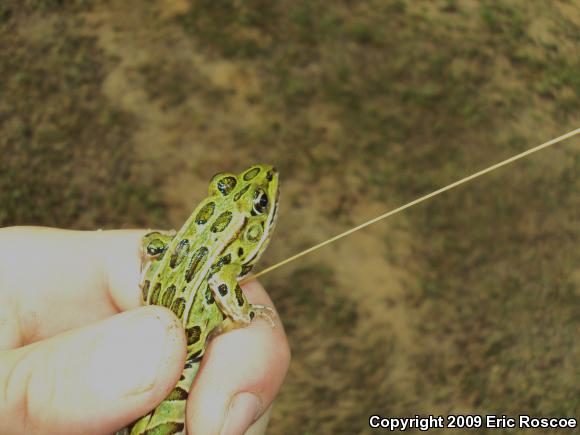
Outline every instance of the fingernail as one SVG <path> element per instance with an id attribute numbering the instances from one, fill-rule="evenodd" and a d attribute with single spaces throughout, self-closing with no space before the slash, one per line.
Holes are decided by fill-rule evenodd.
<path id="1" fill-rule="evenodd" d="M 114 398 L 139 394 L 149 390 L 154 386 L 159 373 L 168 362 L 168 355 L 175 343 L 176 327 L 169 318 L 164 318 L 155 313 L 147 312 L 125 320 L 115 337 L 108 335 L 101 340 L 95 347 L 95 352 L 93 360 L 94 388 L 104 395 Z"/>
<path id="2" fill-rule="evenodd" d="M 262 407 L 261 401 L 259 397 L 253 393 L 244 392 L 236 394 L 230 402 L 230 405 L 220 435 L 243 435 L 252 423 L 259 417 Z"/>

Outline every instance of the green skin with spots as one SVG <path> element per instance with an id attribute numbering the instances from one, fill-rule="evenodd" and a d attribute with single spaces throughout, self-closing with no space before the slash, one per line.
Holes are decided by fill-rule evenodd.
<path id="1" fill-rule="evenodd" d="M 215 174 L 210 183 L 208 197 L 201 202 L 176 235 L 166 235 L 156 232 L 148 234 L 143 239 L 144 264 L 141 285 L 145 304 L 161 305 L 171 309 L 182 321 L 187 337 L 187 360 L 180 380 L 165 400 L 149 413 L 118 434 L 129 432 L 133 435 L 155 435 L 185 434 L 185 412 L 187 396 L 198 369 L 210 335 L 248 325 L 256 314 L 270 318 L 273 314 L 270 308 L 250 304 L 237 282 L 249 272 L 267 246 L 275 222 L 278 199 L 278 174 L 274 167 L 267 165 L 254 165 L 238 175 L 223 173 Z"/>

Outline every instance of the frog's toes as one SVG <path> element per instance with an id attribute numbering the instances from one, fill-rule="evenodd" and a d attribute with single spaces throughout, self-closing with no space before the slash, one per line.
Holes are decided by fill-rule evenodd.
<path id="1" fill-rule="evenodd" d="M 273 329 L 276 325 L 275 319 L 278 317 L 274 309 L 268 306 L 263 305 L 259 305 L 253 304 L 251 308 L 250 316 L 253 320 L 256 316 L 269 322 Z"/>

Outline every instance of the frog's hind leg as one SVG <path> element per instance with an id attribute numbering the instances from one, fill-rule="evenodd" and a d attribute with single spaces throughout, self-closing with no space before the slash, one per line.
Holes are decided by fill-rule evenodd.
<path id="1" fill-rule="evenodd" d="M 182 374 L 177 384 L 167 397 L 152 411 L 135 422 L 130 428 L 130 435 L 184 435 L 186 432 L 185 426 L 186 410 L 186 405 L 189 391 L 197 373 L 200 365 L 200 358 L 196 358 L 189 356 L 187 360 Z"/>

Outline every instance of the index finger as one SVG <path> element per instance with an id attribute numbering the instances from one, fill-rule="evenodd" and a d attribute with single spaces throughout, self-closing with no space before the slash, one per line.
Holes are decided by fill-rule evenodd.
<path id="1" fill-rule="evenodd" d="M 140 241 L 146 230 L 94 231 L 72 231 L 38 227 L 12 227 L 0 229 L 0 321 L 2 327 L 0 335 L 0 349 L 13 348 L 49 337 L 63 331 L 75 328 L 141 305 L 138 285 L 140 273 Z"/>

